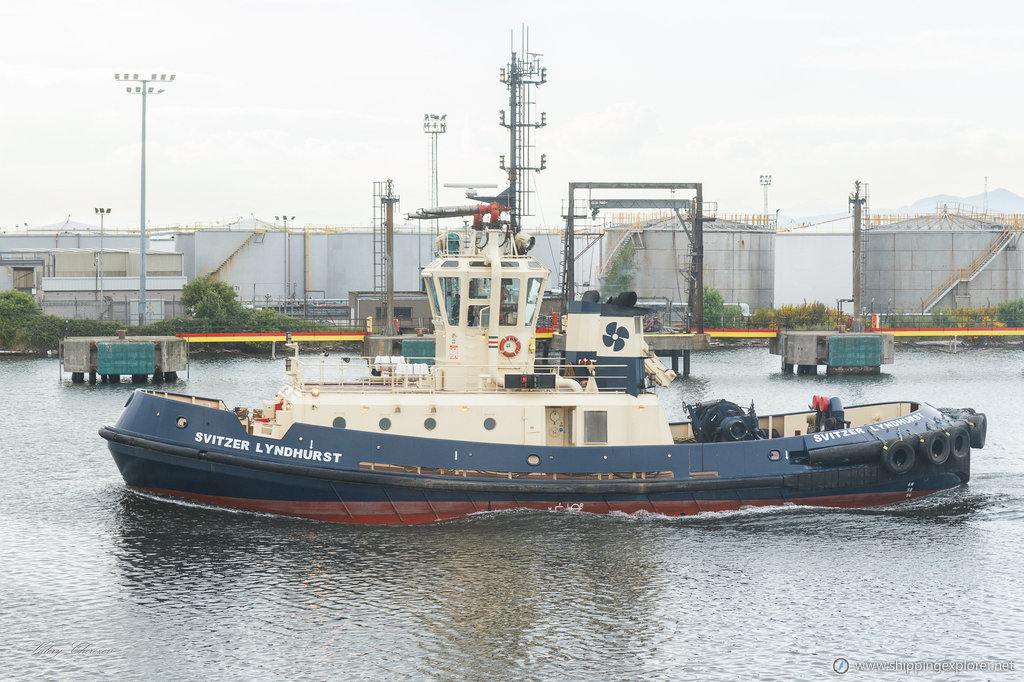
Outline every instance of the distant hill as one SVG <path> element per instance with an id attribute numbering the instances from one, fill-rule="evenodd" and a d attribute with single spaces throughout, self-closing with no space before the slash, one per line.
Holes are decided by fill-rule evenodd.
<path id="1" fill-rule="evenodd" d="M 966 197 L 960 197 L 943 194 L 921 199 L 908 206 L 903 206 L 896 210 L 900 213 L 933 213 L 938 205 L 945 203 L 952 204 L 967 204 L 982 209 L 986 207 L 986 198 L 984 193 Z M 1024 213 L 1024 198 L 1006 189 L 1000 188 L 988 192 L 987 203 L 988 210 L 993 213 Z"/>
<path id="2" fill-rule="evenodd" d="M 942 194 L 920 199 L 909 205 L 905 205 L 895 209 L 872 206 L 869 211 L 874 214 L 931 214 L 936 212 L 936 208 L 942 204 L 958 204 L 971 206 L 980 210 L 986 207 L 985 193 L 972 196 L 962 197 L 946 194 Z M 783 227 L 811 226 L 810 232 L 829 231 L 833 229 L 850 229 L 852 214 L 848 212 L 810 215 L 798 217 L 794 216 L 780 215 L 778 224 Z M 1024 198 L 1004 188 L 988 191 L 987 207 L 991 214 L 1024 214 Z"/>

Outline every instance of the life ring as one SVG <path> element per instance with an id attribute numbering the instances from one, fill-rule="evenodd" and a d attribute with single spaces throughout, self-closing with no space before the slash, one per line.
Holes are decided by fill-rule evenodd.
<path id="1" fill-rule="evenodd" d="M 515 357 L 521 351 L 521 342 L 515 335 L 510 335 L 503 338 L 499 341 L 498 347 L 502 355 L 509 358 Z"/>
<path id="2" fill-rule="evenodd" d="M 915 452 L 913 447 L 905 441 L 901 440 L 894 440 L 883 447 L 881 454 L 881 463 L 884 468 L 892 474 L 897 475 L 901 475 L 908 472 L 913 468 L 915 461 Z"/>
<path id="3" fill-rule="evenodd" d="M 918 438 L 918 454 L 935 465 L 943 465 L 947 460 L 950 453 L 950 440 L 944 431 L 937 430 L 923 434 Z"/>

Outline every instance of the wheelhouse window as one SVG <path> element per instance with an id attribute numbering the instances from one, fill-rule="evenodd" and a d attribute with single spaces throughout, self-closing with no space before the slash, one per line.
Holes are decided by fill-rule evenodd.
<path id="1" fill-rule="evenodd" d="M 542 278 L 529 278 L 527 286 L 525 310 L 525 324 L 529 326 L 534 325 L 540 299 L 542 282 Z"/>
<path id="2" fill-rule="evenodd" d="M 490 306 L 486 305 L 475 305 L 471 304 L 467 306 L 467 326 L 472 327 L 489 326 L 489 316 Z"/>
<path id="3" fill-rule="evenodd" d="M 502 278 L 501 283 L 501 299 L 499 315 L 499 324 L 502 326 L 514 326 L 518 325 L 519 316 L 518 312 L 520 282 L 519 278 Z"/>
<path id="4" fill-rule="evenodd" d="M 491 278 L 471 278 L 469 281 L 468 298 L 473 299 L 489 299 L 491 290 Z"/>
<path id="5" fill-rule="evenodd" d="M 440 307 L 438 303 L 438 299 L 435 286 L 434 285 L 434 281 L 432 277 L 425 277 L 424 279 L 432 306 L 432 313 L 435 317 L 439 316 Z"/>
<path id="6" fill-rule="evenodd" d="M 452 326 L 458 326 L 460 318 L 460 308 L 461 302 L 460 289 L 461 279 L 458 277 L 439 277 L 438 279 L 444 304 L 444 308 L 447 318 L 448 324 Z"/>

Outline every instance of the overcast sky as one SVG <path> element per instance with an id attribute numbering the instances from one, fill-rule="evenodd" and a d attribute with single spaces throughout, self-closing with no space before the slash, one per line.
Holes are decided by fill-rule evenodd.
<path id="1" fill-rule="evenodd" d="M 94 206 L 110 206 L 112 225 L 138 224 L 141 100 L 112 79 L 115 71 L 178 74 L 166 93 L 148 100 L 147 219 L 154 225 L 294 215 L 297 223 L 365 225 L 372 221 L 372 181 L 394 178 L 404 214 L 429 203 L 430 145 L 422 127 L 424 113 L 447 113 L 448 132 L 440 138 L 440 182 L 505 182 L 497 157 L 507 152 L 507 132 L 497 124 L 508 95 L 497 74 L 509 59 L 511 31 L 529 25 L 531 50 L 542 54 L 549 82 L 538 89 L 538 109 L 547 112 L 548 126 L 537 135 L 538 151 L 547 153 L 548 169 L 537 177 L 537 215 L 526 223 L 557 224 L 569 181 L 699 181 L 722 213 L 762 212 L 761 174 L 773 175 L 768 207 L 794 217 L 845 211 L 854 179 L 870 182 L 873 208 L 897 207 L 940 192 L 966 196 L 999 186 L 1024 194 L 1024 46 L 1024 11 L 1019 3 L 816 2 L 344 2 L 336 0 L 3 1 L 0 11 L 0 230 L 70 219 L 95 223 Z M 441 204 L 465 203 L 457 190 L 441 189 Z"/>

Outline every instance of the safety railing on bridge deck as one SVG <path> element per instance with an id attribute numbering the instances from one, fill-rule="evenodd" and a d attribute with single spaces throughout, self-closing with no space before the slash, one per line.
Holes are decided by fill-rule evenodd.
<path id="1" fill-rule="evenodd" d="M 290 384 L 301 391 L 319 394 L 346 392 L 365 392 L 378 393 L 382 391 L 410 393 L 432 393 L 443 388 L 445 368 L 433 366 L 434 357 L 378 356 L 374 357 L 353 356 L 334 358 L 289 358 L 291 365 Z M 580 380 L 582 384 L 595 378 L 590 372 L 594 365 L 586 363 L 569 363 L 552 360 L 538 359 L 535 364 L 535 376 L 554 375 Z M 467 373 L 479 377 L 476 385 L 463 388 L 465 379 L 459 378 L 460 391 L 472 393 L 496 393 L 510 390 L 492 380 L 492 369 L 489 365 L 459 364 L 459 377 L 465 377 Z M 602 365 L 597 379 L 599 393 L 622 393 L 625 389 L 601 387 L 608 382 L 624 384 L 627 377 L 627 365 Z M 515 390 L 556 392 L 563 389 L 557 386 L 553 388 L 528 388 Z M 523 373 L 498 369 L 499 376 L 509 374 L 519 376 Z"/>

